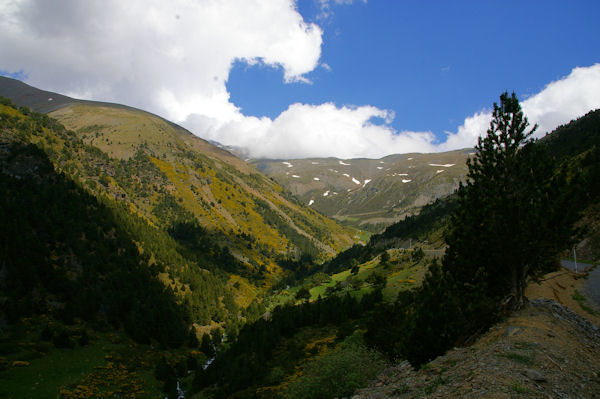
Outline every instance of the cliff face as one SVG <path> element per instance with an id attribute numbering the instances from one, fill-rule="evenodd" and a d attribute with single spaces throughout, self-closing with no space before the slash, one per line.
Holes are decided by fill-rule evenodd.
<path id="1" fill-rule="evenodd" d="M 574 299 L 585 280 L 575 280 L 571 273 L 559 272 L 540 284 L 533 284 L 530 291 L 530 298 L 536 297 L 523 309 L 492 328 L 473 345 L 465 348 L 456 348 L 437 358 L 416 372 L 406 361 L 384 371 L 368 388 L 357 391 L 353 399 L 406 398 L 496 398 L 519 397 L 550 398 L 591 398 L 600 396 L 600 331 L 589 319 L 598 322 L 598 318 L 584 310 Z M 549 292 L 554 300 L 539 297 Z M 557 302 L 567 302 L 574 310 Z"/>

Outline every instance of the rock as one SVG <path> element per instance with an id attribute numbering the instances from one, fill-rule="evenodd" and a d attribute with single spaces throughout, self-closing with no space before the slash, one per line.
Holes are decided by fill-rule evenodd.
<path id="1" fill-rule="evenodd" d="M 521 333 L 521 332 L 525 329 L 521 327 L 509 326 L 506 329 L 505 333 L 505 337 L 510 337 L 515 336 Z"/>
<path id="2" fill-rule="evenodd" d="M 543 374 L 538 371 L 534 369 L 526 369 L 523 371 L 523 375 L 524 375 L 531 380 L 538 382 L 545 382 L 547 381 Z"/>

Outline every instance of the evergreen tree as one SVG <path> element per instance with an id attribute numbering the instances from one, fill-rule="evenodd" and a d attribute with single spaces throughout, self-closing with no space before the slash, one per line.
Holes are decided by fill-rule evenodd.
<path id="1" fill-rule="evenodd" d="M 387 251 L 383 251 L 380 257 L 380 262 L 382 265 L 386 265 L 390 260 L 390 256 L 388 252 Z"/>
<path id="2" fill-rule="evenodd" d="M 504 92 L 500 97 L 500 105 L 494 103 L 493 117 L 486 136 L 479 138 L 474 157 L 468 160 L 467 184 L 459 189 L 459 205 L 453 216 L 452 227 L 446 238 L 449 247 L 444 260 L 444 267 L 468 300 L 477 301 L 476 294 L 483 292 L 491 298 L 502 299 L 513 308 L 523 304 L 526 278 L 542 270 L 546 260 L 552 255 L 552 248 L 559 236 L 560 226 L 551 226 L 553 219 L 551 178 L 553 173 L 552 166 L 543 146 L 537 145 L 529 138 L 536 128 L 526 131 L 529 124 L 514 93 L 510 96 Z M 482 318 L 490 309 L 480 309 Z"/>
<path id="3" fill-rule="evenodd" d="M 307 301 L 310 299 L 311 295 L 309 289 L 306 287 L 301 287 L 295 296 L 296 299 L 301 300 Z"/>
<path id="4" fill-rule="evenodd" d="M 189 332 L 188 339 L 188 346 L 191 348 L 198 348 L 200 343 L 199 342 L 197 337 L 196 332 L 194 327 L 192 327 Z"/>
<path id="5" fill-rule="evenodd" d="M 215 353 L 212 341 L 209 334 L 205 333 L 204 333 L 201 340 L 200 349 L 206 356 L 210 358 L 214 356 L 216 354 Z"/>

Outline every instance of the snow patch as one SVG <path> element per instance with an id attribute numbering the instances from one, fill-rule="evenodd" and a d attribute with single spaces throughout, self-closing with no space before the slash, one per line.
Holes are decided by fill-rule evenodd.
<path id="1" fill-rule="evenodd" d="M 428 164 L 429 166 L 440 167 L 448 168 L 453 166 L 456 164 L 430 164 L 432 163 Z"/>
<path id="2" fill-rule="evenodd" d="M 383 161 L 379 161 L 380 164 L 385 164 L 385 162 Z"/>
<path id="3" fill-rule="evenodd" d="M 411 157 L 409 158 L 406 159 L 408 160 L 413 160 L 413 158 Z"/>
<path id="4" fill-rule="evenodd" d="M 381 170 L 384 168 L 379 166 L 378 165 L 377 169 Z"/>
<path id="5" fill-rule="evenodd" d="M 311 164 L 316 165 L 320 164 L 317 162 L 311 162 Z"/>
<path id="6" fill-rule="evenodd" d="M 344 163 L 344 162 L 340 160 L 339 163 L 341 165 L 349 166 L 352 164 Z"/>
<path id="7" fill-rule="evenodd" d="M 365 181 L 364 179 L 363 187 L 371 181 L 373 180 L 371 179 L 366 179 Z"/>
<path id="8" fill-rule="evenodd" d="M 300 178 L 300 176 L 296 175 L 292 175 L 292 177 L 296 178 Z"/>
<path id="9" fill-rule="evenodd" d="M 354 183 L 358 185 L 359 185 L 361 184 L 359 180 L 358 180 L 353 177 L 351 178 Z"/>
<path id="10" fill-rule="evenodd" d="M 291 168 L 292 167 L 294 166 L 289 162 L 282 162 L 282 164 L 286 165 Z"/>
<path id="11" fill-rule="evenodd" d="M 440 169 L 442 170 L 436 170 L 436 174 L 437 174 L 441 173 L 445 171 L 445 169 Z"/>
<path id="12" fill-rule="evenodd" d="M 410 179 L 402 179 L 402 183 L 407 183 L 413 181 Z"/>
<path id="13" fill-rule="evenodd" d="M 345 173 L 343 175 L 347 177 L 350 177 L 350 175 Z"/>
<path id="14" fill-rule="evenodd" d="M 329 195 L 330 191 L 325 191 L 327 192 L 323 193 L 324 198 L 325 197 Z"/>
<path id="15" fill-rule="evenodd" d="M 314 202 L 315 201 L 311 199 L 308 204 L 308 206 L 311 206 Z"/>
<path id="16" fill-rule="evenodd" d="M 313 180 L 317 181 L 321 180 L 317 177 L 314 177 Z"/>

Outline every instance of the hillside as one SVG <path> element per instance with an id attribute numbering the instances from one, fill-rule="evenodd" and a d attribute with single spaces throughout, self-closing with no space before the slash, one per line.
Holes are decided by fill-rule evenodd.
<path id="1" fill-rule="evenodd" d="M 305 253 L 315 258 L 324 258 L 353 243 L 355 233 L 340 226 L 300 203 L 267 177 L 231 154 L 199 138 L 182 128 L 152 114 L 120 105 L 73 100 L 44 92 L 7 78 L 0 78 L 0 94 L 10 95 L 22 105 L 32 105 L 47 111 L 41 98 L 60 98 L 60 105 L 48 114 L 74 133 L 88 150 L 84 160 L 80 154 L 64 161 L 61 167 L 97 195 L 107 195 L 120 201 L 132 211 L 162 229 L 176 228 L 177 224 L 187 219 L 194 220 L 213 238 L 227 247 L 239 262 L 245 265 L 249 274 L 260 274 L 269 279 L 279 273 L 278 259 L 295 258 Z M 54 145 L 54 151 L 63 151 L 60 145 Z"/>
<path id="2" fill-rule="evenodd" d="M 84 189 L 84 184 L 60 170 L 58 166 L 72 167 L 74 152 L 82 155 L 81 160 L 94 156 L 75 136 L 53 120 L 41 114 L 26 115 L 8 105 L 0 105 L 0 120 L 2 127 L 0 162 L 0 184 L 4 193 L 0 209 L 2 226 L 1 277 L 0 318 L 10 321 L 36 314 L 50 314 L 59 319 L 69 322 L 76 318 L 82 318 L 93 323 L 111 323 L 117 328 L 122 324 L 143 342 L 174 329 L 179 335 L 173 344 L 181 343 L 186 334 L 187 322 L 208 323 L 211 319 L 223 321 L 226 314 L 236 312 L 232 294 L 226 286 L 226 272 L 239 268 L 232 256 L 215 242 L 207 238 L 203 248 L 214 253 L 211 257 L 201 253 L 192 253 L 167 232 L 156 228 L 130 210 L 127 205 L 106 195 L 94 196 Z M 59 154 L 51 147 L 60 143 L 65 147 Z M 146 321 L 161 324 L 146 328 L 142 327 Z M 163 295 L 168 312 L 160 304 Z M 162 317 L 180 319 L 159 322 Z M 172 339 L 164 337 L 163 345 Z"/>
<path id="3" fill-rule="evenodd" d="M 472 345 L 464 348 L 456 348 L 424 365 L 420 370 L 414 370 L 408 362 L 403 362 L 386 370 L 366 388 L 357 392 L 353 399 L 410 398 L 425 396 L 429 398 L 479 398 L 532 397 L 536 398 L 559 397 L 591 398 L 600 395 L 600 379 L 598 373 L 600 366 L 600 330 L 587 319 L 592 319 L 596 325 L 600 320 L 573 300 L 584 284 L 585 280 L 565 271 L 547 276 L 541 284 L 531 283 L 528 289 L 528 295 L 532 300 L 528 306 L 492 328 Z"/>
<path id="4" fill-rule="evenodd" d="M 392 155 L 379 159 L 343 159 L 329 158 L 282 160 L 253 160 L 252 163 L 307 204 L 325 214 L 347 224 L 376 231 L 420 210 L 424 205 L 454 192 L 466 174 L 466 161 L 473 149 L 431 154 L 414 154 Z"/>
<path id="5" fill-rule="evenodd" d="M 0 396 L 23 397 L 25 386 L 31 397 L 81 397 L 117 393 L 126 397 L 156 397 L 162 391 L 171 394 L 177 380 L 189 386 L 195 372 L 213 353 L 225 334 L 232 343 L 244 323 L 254 317 L 252 309 L 261 308 L 265 291 L 288 272 L 280 267 L 297 259 L 324 259 L 354 241 L 353 232 L 302 205 L 271 180 L 251 166 L 173 124 L 145 112 L 115 105 L 67 100 L 50 114 L 64 121 L 68 128 L 52 117 L 17 106 L 2 97 L 0 104 L 0 185 L 3 193 L 0 206 L 2 231 L 0 255 Z"/>

